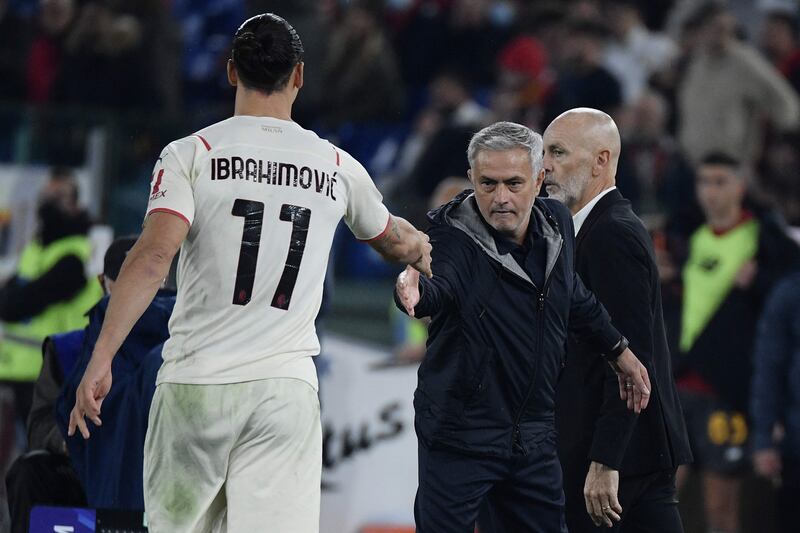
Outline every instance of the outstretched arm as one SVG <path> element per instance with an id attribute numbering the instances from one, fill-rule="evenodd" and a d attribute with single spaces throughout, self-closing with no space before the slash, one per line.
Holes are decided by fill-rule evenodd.
<path id="1" fill-rule="evenodd" d="M 386 230 L 379 236 L 366 242 L 387 260 L 403 263 L 412 267 L 428 277 L 432 277 L 431 266 L 431 246 L 427 235 L 419 231 L 405 219 L 390 215 Z"/>

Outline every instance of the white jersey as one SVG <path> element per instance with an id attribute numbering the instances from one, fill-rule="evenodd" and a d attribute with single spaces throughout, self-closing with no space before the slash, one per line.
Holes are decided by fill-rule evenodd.
<path id="1" fill-rule="evenodd" d="M 147 214 L 164 210 L 185 219 L 191 228 L 179 254 L 177 300 L 169 325 L 170 337 L 163 350 L 163 363 L 156 382 L 211 384 L 231 383 L 276 377 L 301 378 L 317 388 L 316 371 L 310 357 L 320 352 L 314 322 L 320 307 L 329 254 L 336 227 L 342 216 L 357 239 L 368 240 L 378 237 L 389 228 L 389 214 L 366 170 L 350 155 L 293 122 L 265 117 L 235 116 L 167 145 L 155 166 Z"/>

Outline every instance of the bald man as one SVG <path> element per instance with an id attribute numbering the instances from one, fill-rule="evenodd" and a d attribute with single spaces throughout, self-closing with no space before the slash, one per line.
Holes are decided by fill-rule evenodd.
<path id="1" fill-rule="evenodd" d="M 568 530 L 572 533 L 602 531 L 672 533 L 683 531 L 677 507 L 675 476 L 676 466 L 692 461 L 688 440 L 673 378 L 664 327 L 658 275 L 650 235 L 615 186 L 615 177 L 620 151 L 620 136 L 614 121 L 606 114 L 595 109 L 577 108 L 559 115 L 544 132 L 545 187 L 549 196 L 563 202 L 572 213 L 576 235 L 576 271 L 607 309 L 615 326 L 629 334 L 630 345 L 653 378 L 652 405 L 638 416 L 629 412 L 620 398 L 615 374 L 587 355 L 591 348 L 570 339 L 566 364 L 559 385 L 556 406 L 560 458 L 563 466 Z"/>

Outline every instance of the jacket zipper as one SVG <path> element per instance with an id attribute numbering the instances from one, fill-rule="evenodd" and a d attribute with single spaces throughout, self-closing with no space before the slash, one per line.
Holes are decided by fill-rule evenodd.
<path id="1" fill-rule="evenodd" d="M 537 342 L 537 359 L 532 378 L 522 403 L 518 411 L 515 416 L 513 428 L 511 448 L 513 453 L 516 450 L 523 454 L 526 452 L 522 444 L 519 425 L 521 418 L 525 411 L 529 400 L 535 386 L 542 357 L 543 334 L 544 318 L 544 310 L 547 296 L 549 292 L 549 287 L 551 276 L 548 276 L 545 280 L 543 288 L 541 292 L 539 292 L 537 304 L 538 323 Z M 559 258 L 563 245 L 563 238 L 562 240 L 555 258 Z"/>

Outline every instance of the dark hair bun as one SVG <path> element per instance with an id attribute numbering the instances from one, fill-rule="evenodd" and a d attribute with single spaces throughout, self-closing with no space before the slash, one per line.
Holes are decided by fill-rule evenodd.
<path id="1" fill-rule="evenodd" d="M 284 88 L 295 65 L 302 61 L 303 49 L 299 36 L 291 25 L 281 17 L 269 13 L 256 16 L 244 22 L 234 36 L 232 50 L 232 58 L 239 77 L 245 86 L 271 93 Z"/>

